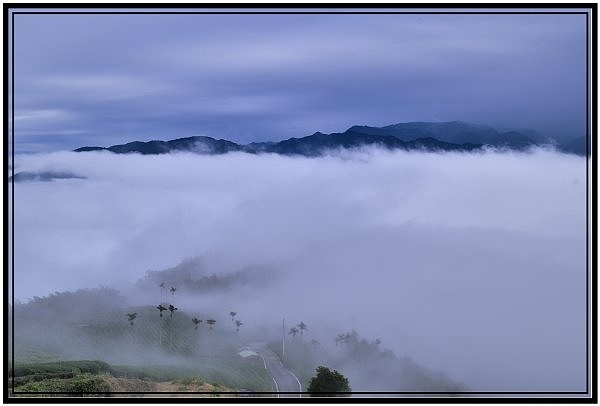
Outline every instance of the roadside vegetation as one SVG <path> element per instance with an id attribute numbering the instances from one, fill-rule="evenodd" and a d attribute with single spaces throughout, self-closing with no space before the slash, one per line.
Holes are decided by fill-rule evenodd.
<path id="1" fill-rule="evenodd" d="M 349 382 L 360 382 L 360 391 L 429 391 L 450 392 L 467 390 L 463 385 L 452 380 L 443 374 L 420 366 L 408 357 L 398 357 L 391 351 L 383 348 L 380 339 L 370 340 L 360 337 L 356 330 L 332 336 L 331 341 L 334 345 L 334 350 L 326 343 L 320 343 L 306 336 L 294 335 L 292 332 L 286 342 L 285 355 L 282 354 L 280 343 L 273 342 L 268 346 L 281 357 L 284 364 L 298 376 L 303 388 L 308 388 L 317 369 L 321 366 L 334 369 L 348 378 Z"/>

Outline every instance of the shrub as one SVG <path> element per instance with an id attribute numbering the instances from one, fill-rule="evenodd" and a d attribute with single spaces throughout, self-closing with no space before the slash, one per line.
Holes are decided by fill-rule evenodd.
<path id="1" fill-rule="evenodd" d="M 55 378 L 34 382 L 30 382 L 24 385 L 15 388 L 15 392 L 60 392 L 81 393 L 81 394 L 93 392 L 110 392 L 111 390 L 110 385 L 100 377 L 85 373 L 87 374 L 81 374 L 69 379 L 61 379 Z"/>
<path id="2" fill-rule="evenodd" d="M 37 363 L 21 364 L 15 365 L 15 371 L 9 370 L 9 375 L 16 377 L 39 374 L 46 374 L 70 372 L 83 373 L 90 373 L 94 374 L 102 372 L 111 372 L 111 367 L 106 362 L 100 361 L 83 360 L 81 361 L 64 361 L 41 363 Z"/>
<path id="3" fill-rule="evenodd" d="M 205 384 L 205 383 L 201 378 L 194 376 L 192 377 L 187 377 L 179 379 L 173 382 L 178 383 L 184 385 L 190 385 L 201 386 Z"/>

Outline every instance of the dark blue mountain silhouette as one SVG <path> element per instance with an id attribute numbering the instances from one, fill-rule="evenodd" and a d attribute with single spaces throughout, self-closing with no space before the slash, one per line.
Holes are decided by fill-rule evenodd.
<path id="1" fill-rule="evenodd" d="M 521 150 L 532 146 L 550 143 L 548 139 L 532 130 L 510 131 L 499 131 L 491 127 L 454 121 L 452 122 L 417 122 L 401 123 L 382 127 L 354 126 L 342 133 L 324 134 L 320 132 L 301 138 L 291 138 L 277 142 L 255 142 L 243 145 L 226 140 L 202 136 L 182 138 L 168 141 L 152 141 L 144 142 L 138 141 L 107 147 L 81 147 L 74 151 L 78 152 L 107 150 L 116 153 L 162 154 L 181 151 L 212 155 L 238 151 L 250 153 L 275 153 L 285 155 L 320 156 L 332 150 L 361 148 L 367 146 L 374 146 L 394 150 L 457 151 L 470 151 L 482 149 L 486 147 Z M 579 153 L 580 149 L 579 144 L 574 144 L 566 149 L 559 149 L 571 152 Z"/>
<path id="2" fill-rule="evenodd" d="M 586 156 L 586 137 L 582 136 L 577 138 L 573 140 L 560 145 L 560 150 L 567 153 L 571 153 Z M 591 147 L 588 151 L 588 153 L 591 153 Z"/>
<path id="3" fill-rule="evenodd" d="M 13 176 L 9 176 L 9 182 L 15 181 L 16 182 L 27 182 L 31 181 L 42 182 L 46 182 L 55 180 L 60 179 L 85 179 L 85 177 L 68 172 L 45 171 L 37 172 L 22 171 L 14 174 L 14 179 Z"/>
<path id="4" fill-rule="evenodd" d="M 355 126 L 350 128 L 348 131 L 377 135 L 392 136 L 404 141 L 412 141 L 421 138 L 434 138 L 440 141 L 455 144 L 463 144 L 467 143 L 514 148 L 521 148 L 537 144 L 534 140 L 519 132 L 514 131 L 500 132 L 493 128 L 486 126 L 476 125 L 458 121 L 450 122 L 416 122 L 402 123 L 381 127 Z"/>

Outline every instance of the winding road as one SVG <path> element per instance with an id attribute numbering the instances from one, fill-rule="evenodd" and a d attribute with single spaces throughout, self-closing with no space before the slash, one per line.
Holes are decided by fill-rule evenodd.
<path id="1" fill-rule="evenodd" d="M 265 343 L 253 343 L 245 347 L 248 349 L 258 354 L 258 356 L 262 358 L 265 368 L 272 375 L 274 391 L 279 392 L 302 392 L 302 387 L 300 382 L 296 375 L 285 367 L 276 353 L 270 350 Z M 278 394 L 278 397 L 301 397 L 301 393 L 282 394 Z"/>

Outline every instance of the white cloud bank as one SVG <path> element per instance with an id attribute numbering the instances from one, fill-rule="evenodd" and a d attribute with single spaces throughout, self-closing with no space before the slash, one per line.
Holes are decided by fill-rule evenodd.
<path id="1" fill-rule="evenodd" d="M 221 258 L 213 267 L 234 268 L 254 264 L 272 264 L 288 276 L 276 287 L 238 301 L 246 316 L 280 323 L 282 318 L 306 321 L 315 337 L 326 342 L 331 332 L 340 333 L 356 328 L 362 336 L 381 338 L 385 346 L 465 383 L 472 390 L 505 390 L 570 391 L 585 390 L 585 231 L 585 159 L 542 150 L 531 153 L 440 154 L 372 151 L 315 159 L 237 154 L 206 156 L 187 154 L 148 156 L 66 152 L 18 157 L 16 170 L 70 171 L 88 178 L 15 184 L 15 294 L 18 299 L 100 284 L 118 287 L 139 280 L 146 271 L 170 268 L 186 258 L 202 255 Z"/>

